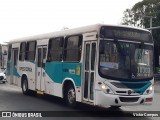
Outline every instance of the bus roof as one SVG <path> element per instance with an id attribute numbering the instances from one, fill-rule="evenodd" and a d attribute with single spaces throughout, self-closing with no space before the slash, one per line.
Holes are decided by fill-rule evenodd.
<path id="1" fill-rule="evenodd" d="M 132 28 L 137 29 L 149 32 L 150 31 L 145 29 L 128 26 L 122 25 L 113 25 L 99 24 L 95 24 L 93 25 L 85 26 L 77 28 L 63 30 L 61 31 L 54 32 L 43 34 L 32 36 L 22 38 L 10 40 L 8 43 L 16 43 L 24 41 L 29 41 L 38 40 L 47 39 L 55 37 L 66 36 L 77 34 L 81 34 L 83 33 L 97 31 L 99 30 L 101 26 L 110 26 L 117 27 Z"/>

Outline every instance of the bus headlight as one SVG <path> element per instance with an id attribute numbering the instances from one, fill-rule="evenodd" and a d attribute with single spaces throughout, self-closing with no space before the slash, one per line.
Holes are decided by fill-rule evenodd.
<path id="1" fill-rule="evenodd" d="M 103 92 L 107 94 L 114 94 L 110 87 L 109 87 L 106 85 L 102 83 L 100 86 Z"/>
<path id="2" fill-rule="evenodd" d="M 147 88 L 148 89 L 144 92 L 144 96 L 145 95 L 153 93 L 151 92 L 154 91 L 154 86 L 152 85 Z"/>

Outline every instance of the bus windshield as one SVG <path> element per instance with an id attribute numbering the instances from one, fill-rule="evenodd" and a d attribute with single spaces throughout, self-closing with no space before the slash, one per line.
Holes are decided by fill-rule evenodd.
<path id="1" fill-rule="evenodd" d="M 144 80 L 149 79 L 153 77 L 153 46 L 139 43 L 131 43 L 123 42 L 117 41 L 119 42 L 112 41 L 102 40 L 100 41 L 99 52 L 99 72 L 100 76 L 107 78 L 119 80 L 131 80 L 129 79 L 136 80 Z"/>

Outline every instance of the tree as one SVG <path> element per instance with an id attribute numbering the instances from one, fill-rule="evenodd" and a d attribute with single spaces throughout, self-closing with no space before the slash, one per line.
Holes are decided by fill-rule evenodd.
<path id="1" fill-rule="evenodd" d="M 122 23 L 120 24 L 127 25 L 140 27 L 149 28 L 150 26 L 150 18 L 146 17 L 149 16 L 150 16 L 154 17 L 152 23 L 152 27 L 160 26 L 160 0 L 144 0 L 142 1 L 137 3 L 130 9 L 126 9 L 124 12 L 123 18 L 122 21 Z M 159 44 L 160 46 L 160 29 L 158 30 L 153 30 L 153 32 L 152 32 L 155 42 Z"/>
<path id="2" fill-rule="evenodd" d="M 131 9 L 127 9 L 124 11 L 124 15 L 122 20 L 122 24 L 127 25 L 137 26 L 142 27 L 149 28 L 150 26 L 150 19 L 147 17 L 145 16 L 151 16 L 156 18 L 153 21 L 153 26 L 157 26 L 160 25 L 160 0 L 143 0 L 143 1 L 136 3 Z"/>
<path id="3" fill-rule="evenodd" d="M 135 26 L 139 27 L 148 28 L 150 27 L 150 18 L 149 18 L 145 16 L 150 16 L 154 17 L 152 23 L 152 27 L 160 26 L 160 0 L 144 0 L 142 1 L 137 3 L 130 9 L 126 9 L 124 12 L 123 18 L 122 20 L 122 24 L 125 25 Z M 155 66 L 158 67 L 159 67 L 160 62 L 159 64 L 160 48 L 160 29 L 155 29 L 157 30 L 152 30 L 152 34 L 154 41 L 155 45 L 154 50 L 155 48 L 154 58 L 155 56 Z"/>

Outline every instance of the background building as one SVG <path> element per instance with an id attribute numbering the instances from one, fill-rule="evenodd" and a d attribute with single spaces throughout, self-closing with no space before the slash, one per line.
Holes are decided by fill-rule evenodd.
<path id="1" fill-rule="evenodd" d="M 5 69 L 7 66 L 7 57 L 8 45 L 6 44 L 0 44 L 0 67 L 1 69 Z"/>

